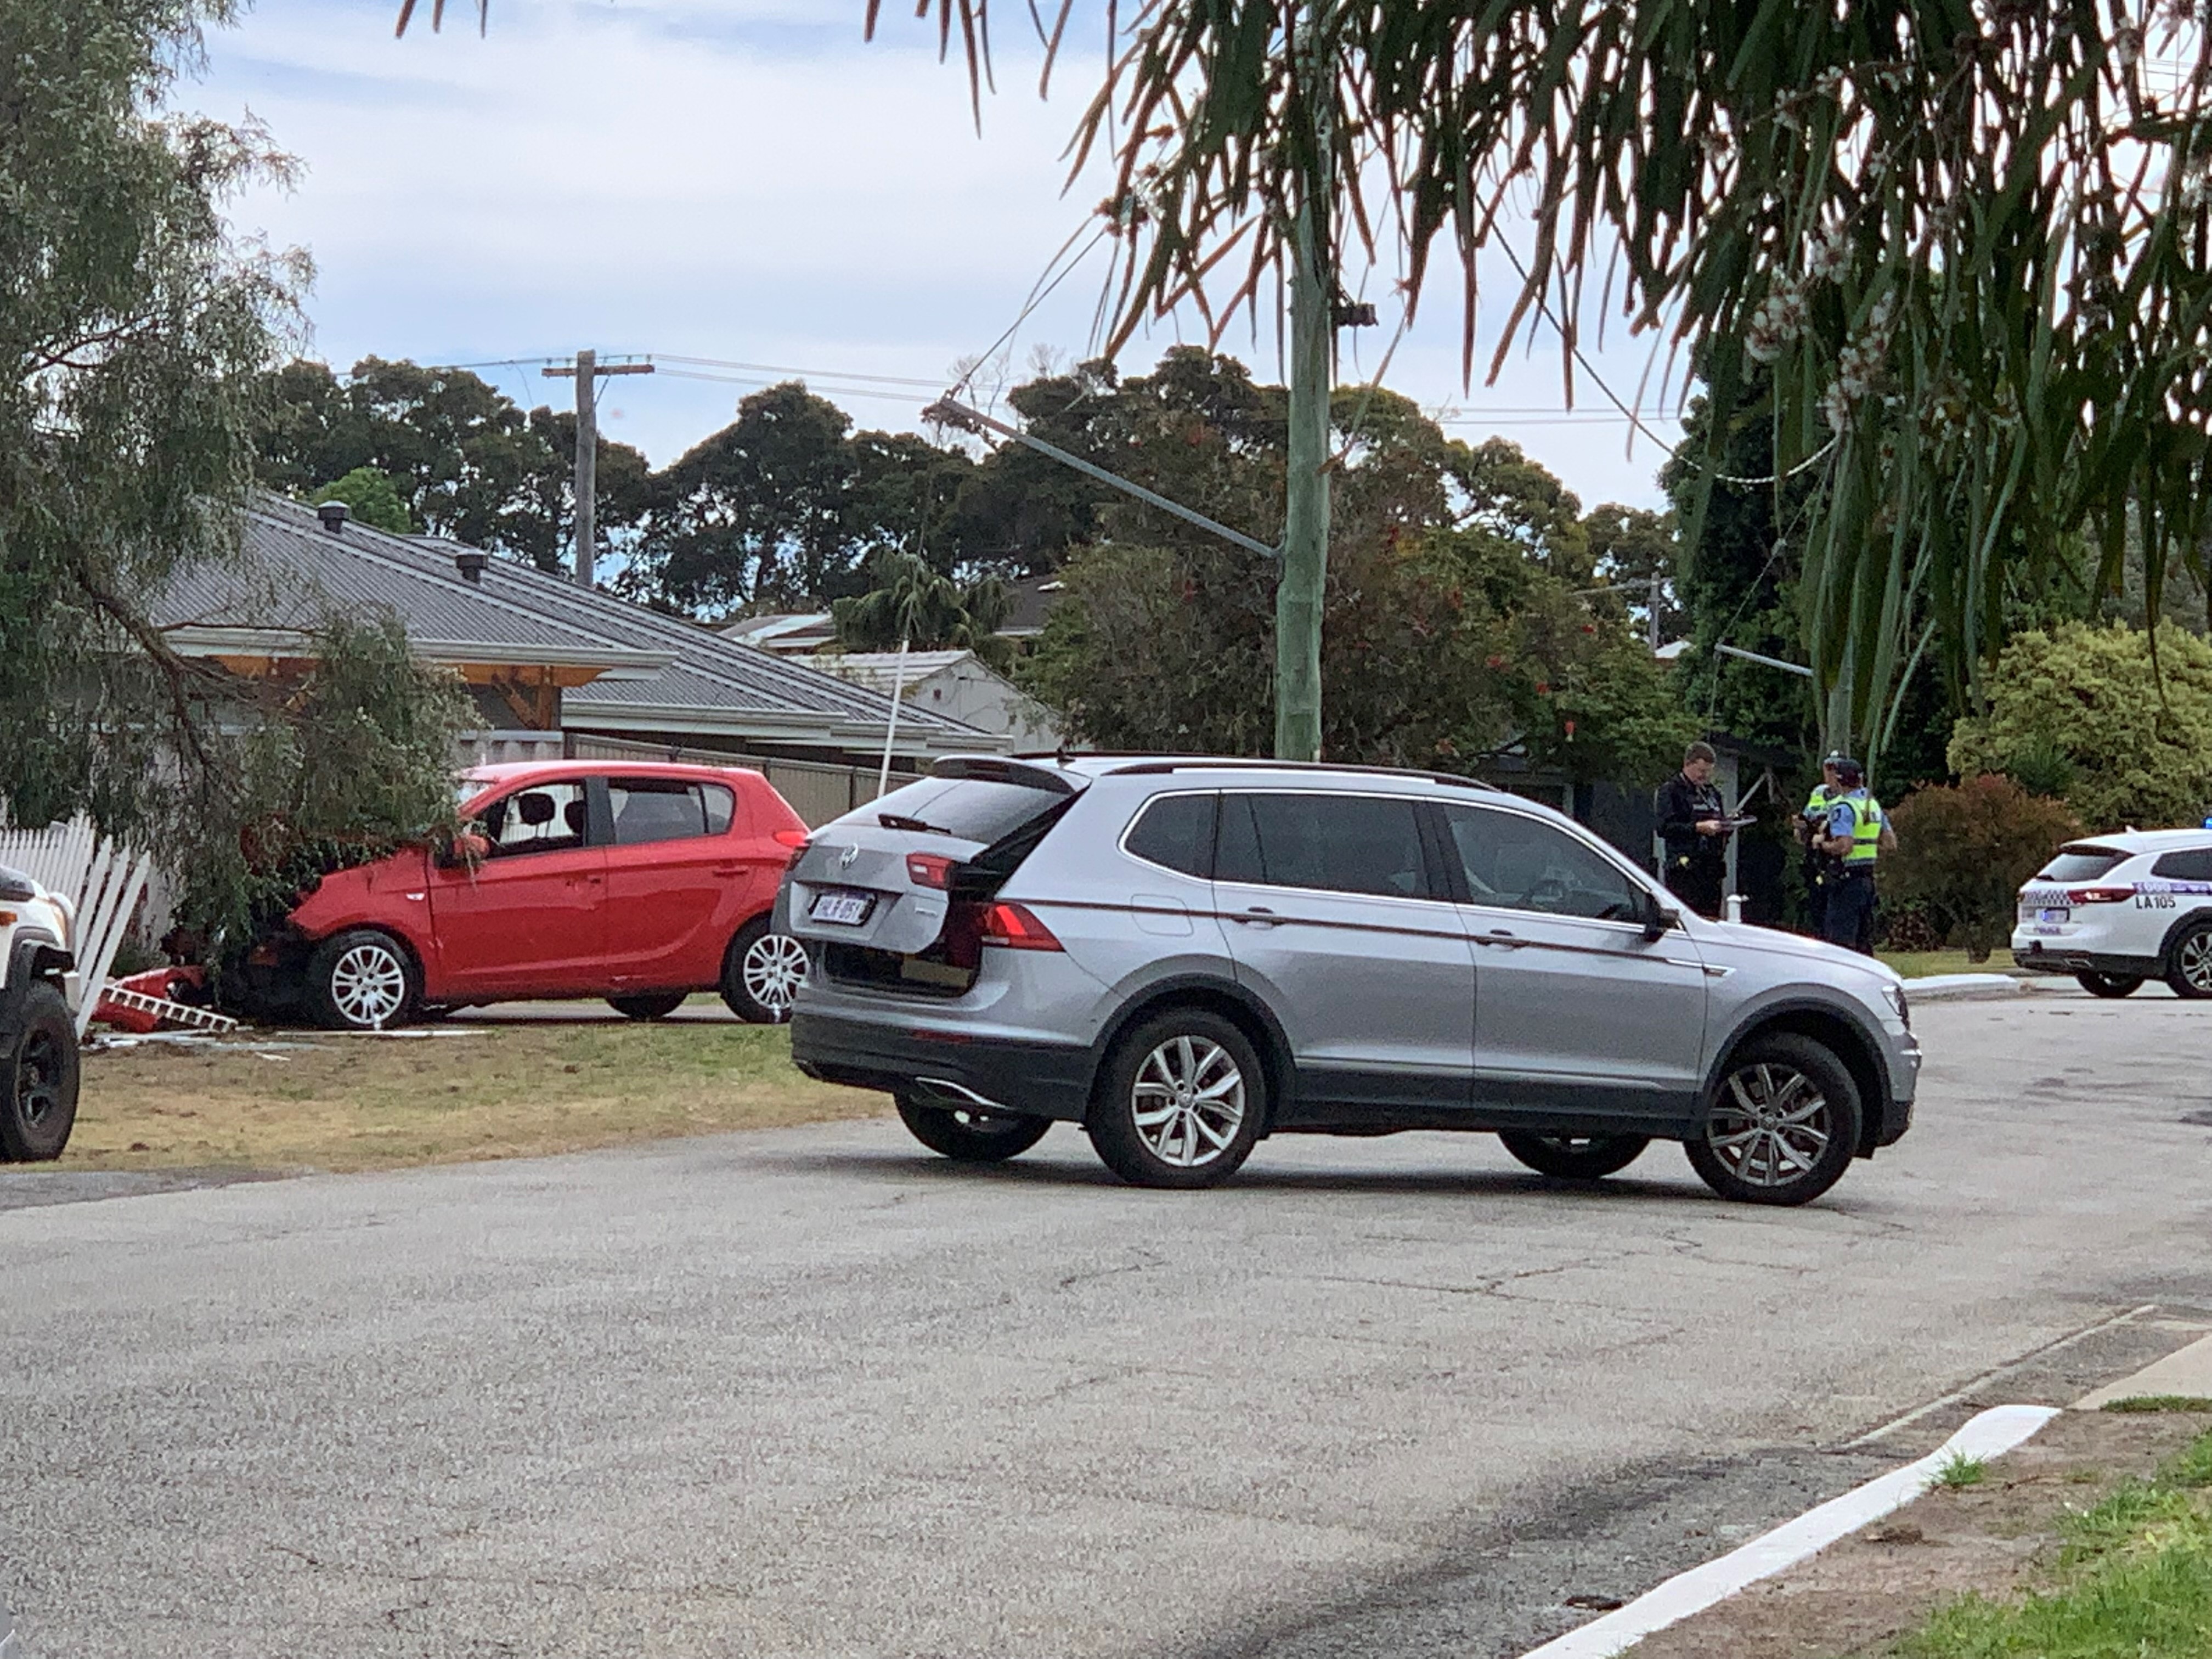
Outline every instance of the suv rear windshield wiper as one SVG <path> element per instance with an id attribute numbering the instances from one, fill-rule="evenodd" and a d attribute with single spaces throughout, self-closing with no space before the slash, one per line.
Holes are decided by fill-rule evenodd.
<path id="1" fill-rule="evenodd" d="M 930 833 L 950 836 L 952 831 L 916 818 L 894 813 L 881 813 L 878 815 L 880 827 L 900 830 Z"/>

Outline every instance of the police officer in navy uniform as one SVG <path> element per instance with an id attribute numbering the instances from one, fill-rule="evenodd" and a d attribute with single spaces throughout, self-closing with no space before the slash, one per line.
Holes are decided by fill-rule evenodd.
<path id="1" fill-rule="evenodd" d="M 1699 915 L 1718 920 L 1722 913 L 1727 839 L 1732 830 L 1719 793 L 1711 781 L 1717 759 L 1716 750 L 1704 742 L 1689 744 L 1680 772 L 1660 788 L 1656 800 L 1659 832 L 1664 848 L 1662 877 L 1668 889 Z"/>
<path id="2" fill-rule="evenodd" d="M 1875 873 L 1881 853 L 1895 848 L 1898 840 L 1880 805 L 1865 787 L 1863 769 L 1854 759 L 1839 757 L 1832 768 L 1845 793 L 1832 805 L 1825 834 L 1815 835 L 1814 846 L 1840 864 L 1840 878 L 1829 890 L 1823 935 L 1827 941 L 1872 956 L 1875 922 Z"/>
<path id="3" fill-rule="evenodd" d="M 1829 894 L 1842 878 L 1841 862 L 1821 851 L 1816 842 L 1826 836 L 1834 805 L 1846 792 L 1838 781 L 1838 765 L 1850 757 L 1837 750 L 1823 758 L 1821 782 L 1812 792 L 1794 827 L 1804 851 L 1802 868 L 1808 932 L 1815 938 L 1826 938 L 1826 913 Z"/>

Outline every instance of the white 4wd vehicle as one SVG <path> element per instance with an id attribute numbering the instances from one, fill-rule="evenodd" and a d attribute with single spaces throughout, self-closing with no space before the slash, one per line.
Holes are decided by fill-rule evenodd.
<path id="1" fill-rule="evenodd" d="M 2015 963 L 2030 970 L 2072 975 L 2094 995 L 2129 996 L 2149 978 L 2163 978 L 2179 997 L 2212 998 L 2212 830 L 2125 831 L 2063 845 L 2042 871 L 2021 890 L 2012 947 Z"/>
<path id="2" fill-rule="evenodd" d="M 66 1145 L 74 1123 L 78 1090 L 78 1049 L 70 996 L 76 972 L 70 942 L 75 921 L 68 902 L 18 872 L 0 866 L 0 965 L 6 972 L 0 987 L 0 1161 L 34 1161 L 57 1158 Z"/>

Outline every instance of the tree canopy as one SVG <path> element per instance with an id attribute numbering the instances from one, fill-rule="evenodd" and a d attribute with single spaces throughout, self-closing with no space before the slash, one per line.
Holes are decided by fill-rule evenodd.
<path id="1" fill-rule="evenodd" d="M 1455 442 L 1405 399 L 1352 388 L 1335 398 L 1336 442 L 1344 457 L 1335 480 L 1323 650 L 1323 753 L 1336 759 L 1475 772 L 1510 750 L 1581 779 L 1656 779 L 1694 731 L 1616 595 L 1593 592 L 1592 533 L 1571 492 L 1510 444 Z M 1265 754 L 1272 743 L 1273 562 L 1123 497 L 1094 506 L 1095 536 L 1060 568 L 1062 592 L 1024 678 L 1089 740 L 1105 747 Z M 1242 366 L 1196 348 L 1176 348 L 1152 375 L 1117 381 L 1103 365 L 1089 365 L 1092 427 L 1122 435 L 1110 448 L 1123 474 L 1265 540 L 1279 529 L 1286 445 L 1283 388 L 1255 383 Z"/>
<path id="2" fill-rule="evenodd" d="M 1771 447 L 1746 477 L 1814 477 L 1796 600 L 1835 737 L 1875 732 L 1906 662 L 1929 650 L 1972 684 L 2003 642 L 2007 578 L 2049 580 L 2057 563 L 2088 549 L 2087 578 L 2115 586 L 2132 532 L 2154 593 L 2172 561 L 2200 567 L 2212 496 L 2212 38 L 2193 9 L 2156 0 L 1883 0 L 1824 8 L 1784 0 L 1534 0 L 1287 7 L 1276 0 L 1161 0 L 1123 15 L 1104 82 L 1076 120 L 1073 169 L 1109 151 L 1115 180 L 1100 210 L 1120 249 L 1110 344 L 1187 301 L 1221 326 L 1285 270 L 1296 207 L 1324 180 L 1329 251 L 1403 267 L 1407 310 L 1423 296 L 1438 245 L 1458 266 L 1470 374 L 1484 275 L 1508 264 L 1492 368 L 1524 331 L 1555 330 L 1571 396 L 1582 328 L 1609 308 L 1696 360 L 1723 419 L 1688 462 L 1708 488 L 1722 469 L 1730 415 L 1761 370 L 1771 384 Z M 978 103 L 994 9 L 987 0 L 924 3 L 946 41 L 957 24 Z M 1075 7 L 1030 9 L 1054 50 Z"/>
<path id="3" fill-rule="evenodd" d="M 306 262 L 232 241 L 222 223 L 222 202 L 248 179 L 283 173 L 287 164 L 259 131 L 149 113 L 199 50 L 201 27 L 228 19 L 228 0 L 0 1 L 0 804 L 16 823 L 37 825 L 83 809 L 193 876 L 190 898 L 203 928 L 243 927 L 270 866 L 255 849 L 297 844 L 288 824 L 345 825 L 357 840 L 409 832 L 450 811 L 450 726 L 459 697 L 440 682 L 392 672 L 392 641 L 337 623 L 317 642 L 324 661 L 308 688 L 240 681 L 205 659 L 179 656 L 143 608 L 190 565 L 234 556 L 266 380 L 294 324 Z"/>
<path id="4" fill-rule="evenodd" d="M 568 568 L 574 531 L 573 475 L 575 416 L 540 406 L 527 412 L 472 371 L 369 357 L 359 361 L 342 380 L 325 363 L 295 360 L 270 375 L 263 388 L 266 412 L 258 435 L 258 473 L 272 488 L 300 495 L 364 468 L 392 482 L 410 519 L 428 532 L 520 557 L 551 572 Z M 604 532 L 635 526 L 646 509 L 648 464 L 636 448 L 601 436 L 598 449 L 597 521 Z"/>

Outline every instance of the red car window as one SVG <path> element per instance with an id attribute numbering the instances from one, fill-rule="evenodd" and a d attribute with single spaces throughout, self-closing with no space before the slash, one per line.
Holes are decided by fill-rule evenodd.
<path id="1" fill-rule="evenodd" d="M 628 846 L 721 835 L 728 830 L 735 811 L 734 793 L 726 786 L 666 779 L 609 779 L 608 788 L 616 846 Z"/>
<path id="2" fill-rule="evenodd" d="M 586 815 L 584 785 L 580 781 L 556 781 L 532 786 L 490 803 L 478 816 L 494 857 L 501 857 L 538 852 L 582 848 L 586 842 Z"/>

